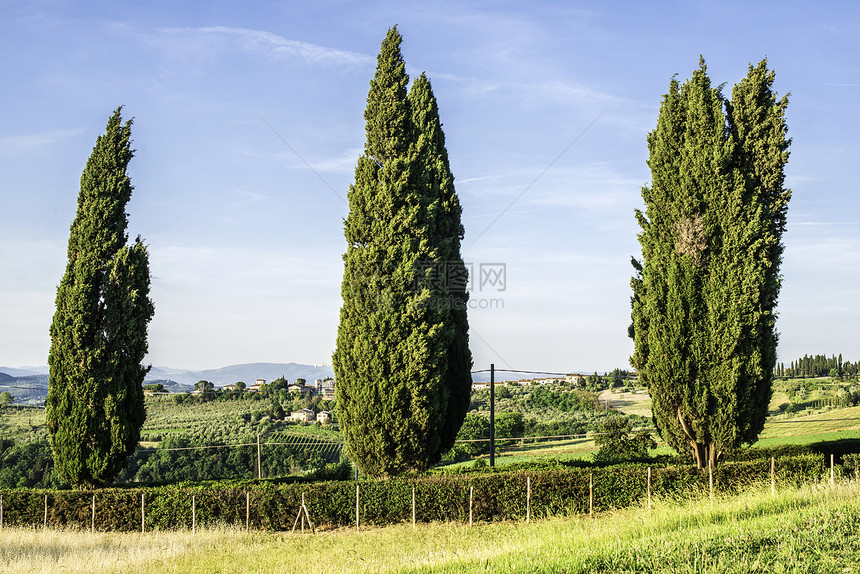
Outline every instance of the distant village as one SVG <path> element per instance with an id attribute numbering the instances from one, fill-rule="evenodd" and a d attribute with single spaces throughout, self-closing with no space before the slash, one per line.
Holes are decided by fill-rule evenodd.
<path id="1" fill-rule="evenodd" d="M 289 392 L 297 392 L 302 395 L 316 396 L 320 396 L 325 400 L 333 400 L 335 397 L 335 380 L 330 378 L 324 379 L 317 379 L 314 384 L 307 384 L 304 379 L 299 378 L 295 383 L 287 385 L 286 388 Z M 238 386 L 240 383 L 229 384 L 221 386 L 220 389 L 225 392 L 235 391 L 258 392 L 267 388 L 267 383 L 266 379 L 257 378 L 253 384 L 243 388 Z"/>
<path id="2" fill-rule="evenodd" d="M 505 386 L 509 385 L 516 386 L 522 386 L 536 384 L 544 385 L 551 384 L 570 384 L 574 386 L 584 386 L 586 380 L 586 376 L 576 373 L 571 373 L 561 377 L 537 378 L 530 378 L 507 381 L 495 381 L 493 386 Z M 472 391 L 479 390 L 489 389 L 492 384 L 488 381 L 484 382 L 473 382 L 472 387 Z"/>

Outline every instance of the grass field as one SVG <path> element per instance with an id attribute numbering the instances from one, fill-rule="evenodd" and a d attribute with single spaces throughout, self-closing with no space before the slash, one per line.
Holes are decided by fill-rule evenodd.
<path id="1" fill-rule="evenodd" d="M 48 436 L 44 409 L 36 408 L 18 408 L 11 407 L 0 409 L 0 436 L 7 437 L 13 437 L 17 440 L 21 440 L 25 441 L 45 438 Z"/>
<path id="2" fill-rule="evenodd" d="M 772 446 L 786 444 L 807 444 L 822 441 L 830 441 L 848 438 L 860 438 L 860 407 L 850 407 L 812 414 L 792 415 L 782 415 L 769 419 L 758 441 L 754 446 L 759 447 Z"/>
<path id="3" fill-rule="evenodd" d="M 598 397 L 600 402 L 607 405 L 616 410 L 628 415 L 633 414 L 649 418 L 652 416 L 651 407 L 651 399 L 646 389 L 635 389 L 624 393 L 614 392 L 610 390 L 605 390 L 600 393 Z"/>
<path id="4" fill-rule="evenodd" d="M 367 572 L 568 572 L 803 572 L 860 573 L 860 482 L 780 491 L 774 498 L 768 488 L 710 502 L 706 498 L 683 502 L 655 501 L 650 512 L 643 506 L 609 513 L 590 519 L 586 516 L 558 517 L 532 522 L 477 524 L 473 529 L 464 524 L 401 525 L 355 532 L 352 528 L 313 534 L 249 533 L 227 528 L 190 532 L 160 532 L 144 534 L 95 533 L 33 529 L 0 529 L 0 572 L 47 572 L 199 573 L 306 572 L 352 573 Z"/>

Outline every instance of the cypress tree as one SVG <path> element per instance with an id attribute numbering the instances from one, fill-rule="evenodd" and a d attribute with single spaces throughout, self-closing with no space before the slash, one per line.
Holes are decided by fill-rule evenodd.
<path id="1" fill-rule="evenodd" d="M 99 136 L 82 174 L 76 215 L 70 230 L 66 271 L 57 289 L 56 309 L 50 330 L 51 344 L 49 355 L 50 382 L 46 405 L 46 415 L 56 469 L 62 478 L 77 486 L 94 487 L 109 483 L 125 466 L 127 458 L 136 448 L 145 416 L 142 382 L 148 368 L 140 365 L 148 349 L 147 326 L 155 311 L 149 296 L 150 276 L 147 250 L 139 238 L 128 246 L 126 205 L 133 189 L 126 170 L 133 154 L 130 144 L 132 119 L 122 124 L 121 106 L 110 117 L 104 134 Z"/>
<path id="2" fill-rule="evenodd" d="M 456 436 L 468 410 L 471 394 L 471 374 L 472 360 L 469 348 L 467 311 L 468 295 L 466 291 L 468 276 L 460 251 L 464 230 L 461 221 L 462 210 L 454 185 L 437 104 L 429 79 L 422 73 L 413 83 L 408 96 L 414 132 L 413 139 L 413 153 L 416 169 L 415 185 L 427 198 L 430 232 L 435 244 L 427 253 L 423 286 L 431 292 L 430 306 L 435 308 L 435 320 L 445 327 L 439 338 L 447 363 L 443 387 L 448 394 L 447 412 L 441 434 L 441 451 L 446 451 L 453 447 Z"/>
<path id="3" fill-rule="evenodd" d="M 435 100 L 427 78 L 417 80 L 409 96 L 407 92 L 408 78 L 400 49 L 402 39 L 396 28 L 391 28 L 383 42 L 367 99 L 365 152 L 357 162 L 354 184 L 349 189 L 349 213 L 345 223 L 346 250 L 342 290 L 343 302 L 333 363 L 337 382 L 338 414 L 348 451 L 361 469 L 374 476 L 394 475 L 409 469 L 423 469 L 439 460 L 443 451 L 451 446 L 467 409 L 471 359 L 468 349 L 464 268 L 459 252 L 463 230 Z"/>
<path id="4" fill-rule="evenodd" d="M 681 85 L 673 78 L 662 103 L 656 129 L 648 135 L 649 161 L 653 182 L 642 190 L 646 211 L 636 213 L 641 229 L 642 262 L 634 262 L 632 311 L 635 348 L 631 362 L 651 391 L 655 423 L 665 440 L 676 450 L 691 452 L 699 468 L 716 463 L 722 452 L 755 441 L 763 426 L 770 398 L 776 354 L 775 310 L 780 284 L 778 271 L 783 249 L 781 241 L 790 191 L 784 189 L 783 169 L 788 157 L 784 112 L 788 99 L 777 100 L 771 88 L 774 76 L 762 62 L 734 87 L 730 102 L 711 84 L 703 59 L 690 80 Z"/>

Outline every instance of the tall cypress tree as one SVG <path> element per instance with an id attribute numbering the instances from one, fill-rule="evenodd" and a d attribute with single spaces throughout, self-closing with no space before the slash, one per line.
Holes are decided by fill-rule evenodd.
<path id="1" fill-rule="evenodd" d="M 409 469 L 422 469 L 439 460 L 442 452 L 451 446 L 467 409 L 471 359 L 468 349 L 464 269 L 459 250 L 463 229 L 435 101 L 427 78 L 417 80 L 411 94 L 407 95 L 408 78 L 400 49 L 402 39 L 396 28 L 391 28 L 381 46 L 377 68 L 367 97 L 365 149 L 356 166 L 355 181 L 349 191 L 350 212 L 345 222 L 347 245 L 342 292 L 343 302 L 333 363 L 337 382 L 338 415 L 349 452 L 364 471 L 374 475 L 393 475 Z"/>
<path id="2" fill-rule="evenodd" d="M 666 441 L 678 451 L 690 451 L 700 468 L 715 463 L 723 451 L 754 441 L 762 430 L 770 397 L 776 354 L 775 309 L 780 285 L 779 271 L 783 247 L 781 242 L 790 192 L 783 187 L 789 143 L 784 117 L 787 98 L 777 100 L 771 88 L 774 76 L 762 62 L 734 87 L 731 100 L 726 102 L 719 88 L 712 88 L 703 60 L 699 68 L 683 86 L 672 78 L 669 92 L 663 99 L 656 129 L 647 136 L 652 183 L 641 191 L 647 210 L 638 213 L 643 260 L 634 262 L 632 311 L 635 348 L 631 362 L 651 391 L 655 423 Z"/>
<path id="3" fill-rule="evenodd" d="M 441 434 L 441 450 L 446 451 L 453 447 L 456 436 L 468 410 L 471 394 L 471 374 L 472 360 L 469 348 L 467 309 L 469 295 L 466 291 L 468 276 L 460 251 L 464 230 L 461 221 L 462 210 L 454 185 L 454 178 L 450 168 L 438 106 L 429 80 L 423 72 L 413 83 L 408 94 L 408 100 L 413 126 L 413 154 L 415 171 L 414 184 L 425 196 L 428 207 L 429 233 L 435 244 L 426 255 L 428 263 L 423 285 L 432 293 L 430 305 L 436 309 L 435 321 L 444 326 L 444 332 L 440 334 L 441 351 L 447 357 L 447 368 L 443 382 L 444 392 L 448 393 L 447 412 Z"/>
<path id="4" fill-rule="evenodd" d="M 133 155 L 130 143 L 132 121 L 122 122 L 120 106 L 110 117 L 104 134 L 99 136 L 82 175 L 76 216 L 70 228 L 67 268 L 57 289 L 56 309 L 50 331 L 51 345 L 49 356 L 50 380 L 46 407 L 47 423 L 57 471 L 64 479 L 77 486 L 94 487 L 110 482 L 125 466 L 127 458 L 136 448 L 145 416 L 142 382 L 148 368 L 140 365 L 147 351 L 147 326 L 155 311 L 149 296 L 150 276 L 147 250 L 139 238 L 128 246 L 126 206 L 133 189 L 126 170 Z"/>

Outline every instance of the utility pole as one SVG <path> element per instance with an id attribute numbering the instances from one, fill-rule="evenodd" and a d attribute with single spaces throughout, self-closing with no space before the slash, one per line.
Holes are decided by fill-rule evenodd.
<path id="1" fill-rule="evenodd" d="M 495 404 L 494 379 L 494 364 L 490 364 L 490 369 L 490 465 L 492 468 L 495 464 L 495 436 L 494 419 L 495 409 L 494 402 Z"/>
<path id="2" fill-rule="evenodd" d="M 262 478 L 261 473 L 261 450 L 260 435 L 261 434 L 257 433 L 257 478 L 258 480 Z"/>

